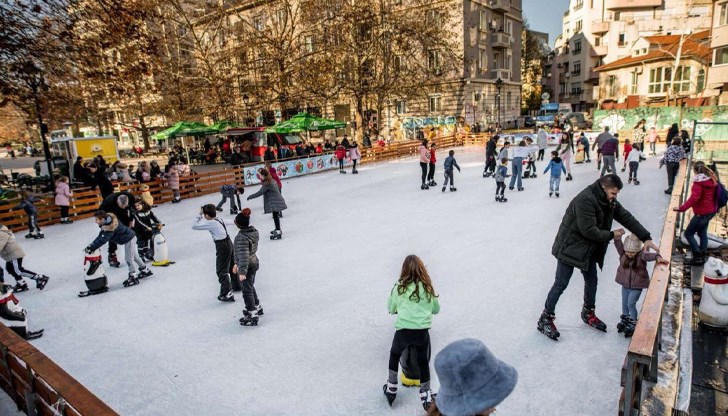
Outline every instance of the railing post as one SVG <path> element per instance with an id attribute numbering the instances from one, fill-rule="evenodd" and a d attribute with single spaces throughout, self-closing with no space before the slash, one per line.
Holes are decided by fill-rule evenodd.
<path id="1" fill-rule="evenodd" d="M 35 386 L 36 378 L 34 373 L 32 369 L 26 364 L 29 378 L 29 387 L 26 391 L 24 396 L 25 399 L 27 415 L 30 416 L 37 416 L 38 412 L 36 406 L 36 399 Z"/>

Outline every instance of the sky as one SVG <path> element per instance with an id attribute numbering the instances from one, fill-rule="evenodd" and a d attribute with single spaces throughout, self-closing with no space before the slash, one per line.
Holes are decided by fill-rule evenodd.
<path id="1" fill-rule="evenodd" d="M 523 0 L 523 10 L 524 18 L 527 19 L 531 29 L 549 34 L 549 45 L 553 47 L 555 39 L 561 32 L 563 14 L 568 8 L 569 4 L 569 0 Z"/>

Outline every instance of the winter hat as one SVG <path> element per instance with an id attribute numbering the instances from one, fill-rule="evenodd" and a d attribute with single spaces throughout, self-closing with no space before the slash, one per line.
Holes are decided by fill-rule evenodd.
<path id="1" fill-rule="evenodd" d="M 140 189 L 142 192 L 149 191 L 149 189 L 150 189 L 148 185 L 144 184 L 143 183 L 140 187 Z"/>
<path id="2" fill-rule="evenodd" d="M 641 240 L 634 234 L 630 234 L 625 240 L 623 245 L 625 251 L 632 252 L 639 252 L 643 249 L 643 244 Z"/>
<path id="3" fill-rule="evenodd" d="M 117 168 L 120 169 L 127 169 L 128 167 L 125 163 L 121 162 L 122 163 L 117 164 Z"/>
<path id="4" fill-rule="evenodd" d="M 518 377 L 516 369 L 496 358 L 482 341 L 470 338 L 452 342 L 436 355 L 434 365 L 441 385 L 436 401 L 438 409 L 444 414 L 450 416 L 470 416 L 494 407 L 503 401 L 514 390 Z"/>
<path id="5" fill-rule="evenodd" d="M 234 221 L 237 227 L 241 229 L 249 227 L 250 221 L 251 211 L 249 208 L 245 208 L 235 217 Z"/>

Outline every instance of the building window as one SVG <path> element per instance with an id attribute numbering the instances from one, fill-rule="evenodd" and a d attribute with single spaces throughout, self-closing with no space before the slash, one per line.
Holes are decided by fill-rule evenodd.
<path id="1" fill-rule="evenodd" d="M 673 82 L 673 86 L 674 92 L 688 92 L 690 89 L 690 79 L 691 67 L 687 66 L 678 66 L 675 77 Z"/>
<path id="2" fill-rule="evenodd" d="M 577 55 L 575 54 L 580 54 L 582 49 L 582 44 L 581 40 L 578 40 L 574 42 L 574 47 L 572 51 L 572 54 Z"/>
<path id="3" fill-rule="evenodd" d="M 574 7 L 574 11 L 580 10 L 583 6 L 583 0 L 577 0 L 575 5 Z"/>
<path id="4" fill-rule="evenodd" d="M 728 24 L 728 3 L 724 3 L 719 5 L 719 20 L 718 25 L 724 25 Z"/>
<path id="5" fill-rule="evenodd" d="M 579 75 L 581 71 L 581 62 L 579 61 L 577 61 L 573 63 L 572 68 L 572 75 Z"/>
<path id="6" fill-rule="evenodd" d="M 263 31 L 265 28 L 264 18 L 261 16 L 260 17 L 256 17 L 254 20 L 254 26 L 257 31 Z"/>
<path id="7" fill-rule="evenodd" d="M 613 20 L 616 21 L 620 21 L 620 18 L 621 16 L 620 12 L 614 12 L 613 16 Z"/>
<path id="8" fill-rule="evenodd" d="M 654 68 L 650 70 L 650 75 L 648 87 L 648 93 L 653 94 L 658 93 L 667 92 L 671 78 L 671 67 L 664 67 L 662 68 Z"/>
<path id="9" fill-rule="evenodd" d="M 623 47 L 626 46 L 626 33 L 622 32 L 620 34 L 619 32 L 618 45 L 619 47 Z"/>
<path id="10" fill-rule="evenodd" d="M 562 95 L 566 93 L 566 84 L 564 82 L 560 82 L 562 83 L 559 83 L 559 93 Z"/>
<path id="11" fill-rule="evenodd" d="M 506 103 L 505 108 L 507 109 L 512 108 L 511 105 L 512 94 L 511 91 L 508 91 L 506 95 Z"/>
<path id="12" fill-rule="evenodd" d="M 315 44 L 313 35 L 306 35 L 304 39 L 305 44 L 304 48 L 307 53 L 313 53 L 315 50 Z"/>
<path id="13" fill-rule="evenodd" d="M 728 64 L 728 46 L 723 46 L 725 47 L 716 48 L 715 50 L 714 61 L 714 65 L 719 65 Z"/>
<path id="14" fill-rule="evenodd" d="M 602 37 L 600 36 L 595 36 L 594 41 L 594 46 L 601 46 L 602 41 Z"/>
<path id="15" fill-rule="evenodd" d="M 511 54 L 507 54 L 505 58 L 505 64 L 504 69 L 506 69 L 510 70 L 512 67 L 512 56 Z"/>
<path id="16" fill-rule="evenodd" d="M 438 11 L 436 10 L 428 10 L 426 17 L 427 24 L 432 26 L 439 27 L 440 25 L 440 16 Z"/>
<path id="17" fill-rule="evenodd" d="M 631 78 L 630 93 L 631 95 L 635 95 L 637 94 L 637 90 L 639 75 L 637 71 L 633 71 L 632 73 L 631 71 Z"/>
<path id="18" fill-rule="evenodd" d="M 431 113 L 440 112 L 441 110 L 441 98 L 438 94 L 437 96 L 430 96 L 429 99 L 429 112 Z"/>
<path id="19" fill-rule="evenodd" d="M 578 20 L 575 25 L 575 29 L 574 33 L 580 33 L 582 30 L 583 24 L 582 20 Z"/>
<path id="20" fill-rule="evenodd" d="M 479 29 L 482 31 L 487 31 L 488 29 L 488 24 L 487 15 L 486 11 L 482 10 L 480 12 Z"/>
<path id="21" fill-rule="evenodd" d="M 428 69 L 432 70 L 433 71 L 439 71 L 441 64 L 440 59 L 440 55 L 439 51 L 435 50 L 430 50 L 428 53 Z"/>
<path id="22" fill-rule="evenodd" d="M 488 54 L 486 49 L 479 49 L 478 68 L 478 72 L 484 72 L 488 69 L 487 62 L 487 56 Z"/>
<path id="23" fill-rule="evenodd" d="M 399 72 L 402 68 L 402 56 L 398 55 L 397 55 L 395 56 L 394 57 L 393 64 L 394 70 L 395 72 Z"/>
<path id="24" fill-rule="evenodd" d="M 511 35 L 513 34 L 513 22 L 509 20 L 506 20 L 505 28 L 505 32 Z"/>
<path id="25" fill-rule="evenodd" d="M 612 75 L 608 76 L 607 84 L 608 92 L 608 96 L 612 97 L 616 95 L 616 88 L 617 84 L 615 75 Z"/>
<path id="26" fill-rule="evenodd" d="M 406 100 L 396 100 L 395 102 L 396 110 L 396 114 L 403 114 L 407 112 Z"/>
<path id="27" fill-rule="evenodd" d="M 696 92 L 699 93 L 703 91 L 705 86 L 705 71 L 704 69 L 700 69 L 698 73 L 696 84 Z"/>

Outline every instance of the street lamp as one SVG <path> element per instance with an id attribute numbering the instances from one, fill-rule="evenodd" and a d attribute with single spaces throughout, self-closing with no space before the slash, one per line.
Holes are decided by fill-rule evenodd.
<path id="1" fill-rule="evenodd" d="M 497 91 L 497 121 L 496 132 L 499 128 L 501 123 L 501 90 L 503 86 L 504 82 L 503 81 L 500 77 L 498 77 L 495 83 Z"/>
<path id="2" fill-rule="evenodd" d="M 248 126 L 249 114 L 249 109 L 248 105 L 249 103 L 249 96 L 246 94 L 244 94 L 242 98 L 246 108 L 246 116 L 245 125 Z"/>

